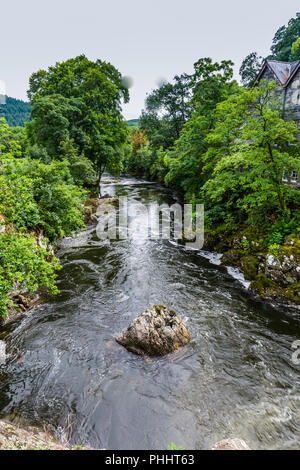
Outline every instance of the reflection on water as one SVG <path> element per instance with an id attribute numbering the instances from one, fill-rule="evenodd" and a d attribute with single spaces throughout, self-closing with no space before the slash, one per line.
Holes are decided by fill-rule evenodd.
<path id="1" fill-rule="evenodd" d="M 216 441 L 229 437 L 241 437 L 253 448 L 297 448 L 300 428 L 299 387 L 300 366 L 291 362 L 291 343 L 300 337 L 300 323 L 296 312 L 282 311 L 254 302 L 240 283 L 218 264 L 218 257 L 212 263 L 207 254 L 188 251 L 165 240 L 142 240 L 130 239 L 108 243 L 98 240 L 94 230 L 89 230 L 75 238 L 64 240 L 59 254 L 64 266 L 59 275 L 60 295 L 31 311 L 6 337 L 8 358 L 5 367 L 0 366 L 0 416 L 16 415 L 37 423 L 46 423 L 58 429 L 66 425 L 68 418 L 72 420 L 72 443 L 112 449 L 166 449 L 170 441 L 189 449 L 210 448 Z M 184 319 L 191 333 L 191 344 L 177 353 L 164 358 L 148 360 L 131 354 L 114 342 L 114 338 L 134 318 L 152 304 L 160 303 L 172 308 Z M 129 202 L 172 202 L 169 192 L 155 184 L 133 179 L 124 179 L 118 184 L 105 186 L 103 192 L 129 197 Z"/>

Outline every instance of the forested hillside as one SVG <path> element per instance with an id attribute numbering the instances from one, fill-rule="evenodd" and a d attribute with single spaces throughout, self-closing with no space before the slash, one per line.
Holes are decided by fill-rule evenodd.
<path id="1" fill-rule="evenodd" d="M 17 99 L 6 96 L 6 105 L 0 105 L 0 117 L 4 117 L 9 125 L 14 127 L 17 126 L 24 126 L 24 123 L 29 121 L 31 107 L 30 103 Z"/>

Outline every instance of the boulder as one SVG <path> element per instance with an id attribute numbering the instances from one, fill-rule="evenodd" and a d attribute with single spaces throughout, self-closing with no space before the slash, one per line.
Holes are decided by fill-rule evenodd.
<path id="1" fill-rule="evenodd" d="M 162 356 L 175 351 L 182 346 L 187 345 L 190 341 L 190 335 L 185 325 L 177 314 L 173 311 L 161 305 L 155 305 L 150 308 L 140 315 L 130 323 L 127 329 L 115 338 L 116 341 L 130 351 L 136 354 L 154 356 Z"/>
<path id="2" fill-rule="evenodd" d="M 300 280 L 300 267 L 297 259 L 296 259 L 292 253 L 288 256 L 280 253 L 278 257 L 273 256 L 275 255 L 268 254 L 266 258 L 265 269 L 265 274 L 272 280 L 278 284 L 282 286 L 287 286 L 291 283 L 294 283 Z"/>
<path id="3" fill-rule="evenodd" d="M 217 442 L 212 448 L 212 450 L 251 450 L 245 442 L 244 440 L 236 438 L 230 438 Z"/>

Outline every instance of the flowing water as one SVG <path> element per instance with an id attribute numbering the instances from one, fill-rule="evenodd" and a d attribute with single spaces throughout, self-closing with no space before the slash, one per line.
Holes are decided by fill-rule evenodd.
<path id="1" fill-rule="evenodd" d="M 28 312 L 25 318 L 5 331 L 8 357 L 5 365 L 0 366 L 0 417 L 21 417 L 34 423 L 43 423 L 58 430 L 67 428 L 72 443 L 112 449 L 166 449 L 171 441 L 188 449 L 206 449 L 222 438 L 241 437 L 254 449 L 290 449 L 299 447 L 300 415 L 299 375 L 300 366 L 292 363 L 292 342 L 300 338 L 300 317 L 297 311 L 278 309 L 254 301 L 240 282 L 232 277 L 224 267 L 213 264 L 206 254 L 188 250 L 166 240 L 136 239 L 107 242 L 98 239 L 93 228 L 72 239 L 65 240 L 58 254 L 63 264 L 59 277 L 60 294 Z M 150 360 L 128 352 L 114 341 L 114 337 L 134 318 L 152 304 L 163 304 L 175 310 L 187 324 L 191 335 L 191 344 L 168 357 Z M 105 185 L 104 192 L 129 197 L 129 203 L 172 202 L 171 194 L 159 185 L 129 178 L 117 184 Z"/>

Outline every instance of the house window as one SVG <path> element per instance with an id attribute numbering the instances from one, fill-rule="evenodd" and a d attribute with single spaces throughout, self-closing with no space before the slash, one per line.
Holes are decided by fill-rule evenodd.
<path id="1" fill-rule="evenodd" d="M 283 173 L 283 175 L 282 180 L 286 182 L 289 180 L 289 176 L 287 171 L 285 170 Z"/>
<path id="2" fill-rule="evenodd" d="M 293 170 L 291 176 L 291 182 L 296 183 L 298 182 L 298 172 L 297 170 Z"/>

